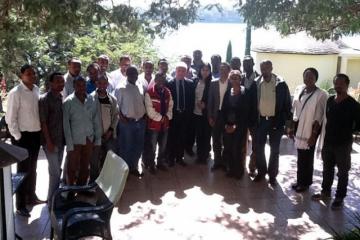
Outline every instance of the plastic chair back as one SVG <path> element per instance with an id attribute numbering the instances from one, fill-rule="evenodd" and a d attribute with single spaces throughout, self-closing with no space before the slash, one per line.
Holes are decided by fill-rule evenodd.
<path id="1" fill-rule="evenodd" d="M 99 176 L 95 181 L 105 194 L 111 202 L 115 205 L 120 198 L 123 192 L 129 171 L 128 165 L 126 163 L 123 159 L 110 150 L 108 151 L 105 159 L 104 164 Z"/>

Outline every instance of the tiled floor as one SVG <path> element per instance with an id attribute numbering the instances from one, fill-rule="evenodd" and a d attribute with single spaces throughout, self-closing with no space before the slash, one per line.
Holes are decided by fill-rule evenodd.
<path id="1" fill-rule="evenodd" d="M 320 189 L 322 170 L 321 160 L 316 159 L 314 175 L 314 183 L 310 191 L 303 194 L 298 194 L 292 191 L 290 187 L 295 180 L 296 172 L 296 153 L 292 141 L 284 138 L 281 145 L 280 172 L 277 179 L 278 184 L 274 189 L 265 182 L 259 183 L 253 183 L 247 175 L 241 180 L 228 179 L 223 172 L 210 172 L 211 161 L 208 165 L 195 165 L 190 158 L 186 159 L 189 164 L 187 167 L 176 166 L 167 172 L 159 172 L 155 176 L 145 172 L 145 176 L 141 180 L 130 175 L 122 197 L 113 213 L 111 222 L 113 239 L 169 239 L 173 240 L 182 239 L 200 240 L 223 239 L 229 240 L 236 239 L 324 239 L 330 237 L 333 229 L 341 232 L 352 227 L 352 214 L 360 209 L 360 153 L 360 145 L 354 144 L 355 151 L 352 157 L 352 168 L 349 180 L 348 193 L 343 211 L 332 211 L 327 203 L 318 203 L 310 200 L 311 194 Z M 39 205 L 34 208 L 29 219 L 16 216 L 16 231 L 25 239 L 47 239 L 49 235 L 50 224 L 46 205 Z M 39 162 L 37 191 L 42 200 L 46 198 L 48 180 L 47 171 L 47 163 L 42 155 Z"/>

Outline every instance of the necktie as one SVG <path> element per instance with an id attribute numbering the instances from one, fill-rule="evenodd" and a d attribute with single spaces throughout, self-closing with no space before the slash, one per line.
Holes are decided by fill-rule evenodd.
<path id="1" fill-rule="evenodd" d="M 185 106 L 184 91 L 183 80 L 179 81 L 179 98 L 178 102 L 179 110 L 181 111 L 185 110 Z"/>

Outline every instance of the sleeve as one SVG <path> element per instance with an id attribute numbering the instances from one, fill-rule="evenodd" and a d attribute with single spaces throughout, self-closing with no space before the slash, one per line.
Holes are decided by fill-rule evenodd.
<path id="1" fill-rule="evenodd" d="M 120 88 L 116 88 L 114 91 L 114 95 L 116 99 L 119 113 L 121 112 L 121 107 L 122 101 L 121 97 Z"/>
<path id="2" fill-rule="evenodd" d="M 284 108 L 286 119 L 287 120 L 291 120 L 292 118 L 292 114 L 291 110 L 292 106 L 290 92 L 287 84 L 285 82 L 285 91 L 286 97 L 285 95 L 285 100 L 284 104 L 285 104 Z"/>
<path id="3" fill-rule="evenodd" d="M 8 128 L 10 133 L 15 139 L 15 140 L 19 140 L 21 138 L 21 134 L 18 121 L 19 115 L 18 116 L 20 104 L 20 100 L 18 94 L 14 91 L 9 93 L 7 103 L 8 106 L 7 111 L 5 117 L 6 123 L 8 124 Z"/>
<path id="4" fill-rule="evenodd" d="M 229 91 L 226 91 L 223 99 L 223 105 L 222 103 L 221 113 L 225 124 L 228 124 L 229 121 L 228 120 L 229 104 Z"/>
<path id="5" fill-rule="evenodd" d="M 112 106 L 112 114 L 111 125 L 112 129 L 114 129 L 115 130 L 117 126 L 119 118 L 119 109 L 115 98 L 111 96 L 110 97 L 112 98 L 113 102 L 111 106 Z"/>
<path id="6" fill-rule="evenodd" d="M 64 102 L 63 107 L 63 123 L 64 133 L 66 144 L 66 148 L 68 152 L 74 150 L 74 146 L 73 142 L 71 129 L 70 122 L 70 106 L 69 102 Z"/>
<path id="7" fill-rule="evenodd" d="M 213 86 L 214 85 L 210 84 L 208 96 L 207 110 L 207 114 L 209 118 L 212 117 L 214 117 L 212 113 L 212 111 L 214 103 L 213 94 L 214 96 L 213 91 Z"/>
<path id="8" fill-rule="evenodd" d="M 258 105 L 257 100 L 258 102 L 257 95 L 257 86 L 255 82 L 254 82 L 251 87 L 250 89 L 249 96 L 249 114 L 249 127 L 253 127 L 256 126 L 258 117 Z"/>
<path id="9" fill-rule="evenodd" d="M 48 103 L 44 98 L 40 98 L 39 101 L 39 112 L 40 122 L 42 123 L 46 123 L 48 118 L 49 111 L 47 110 L 49 110 Z"/>
<path id="10" fill-rule="evenodd" d="M 160 113 L 156 112 L 153 106 L 152 101 L 148 93 L 146 93 L 145 96 L 145 105 L 147 114 L 149 118 L 155 121 L 161 121 L 162 117 L 162 115 Z"/>
<path id="11" fill-rule="evenodd" d="M 321 125 L 324 118 L 325 108 L 328 96 L 327 93 L 323 92 L 320 97 L 318 101 L 316 106 L 315 111 L 314 121 L 316 121 Z"/>
<path id="12" fill-rule="evenodd" d="M 355 131 L 360 131 L 360 104 L 358 102 L 354 102 L 356 103 L 355 112 Z"/>
<path id="13" fill-rule="evenodd" d="M 168 110 L 167 114 L 166 114 L 169 120 L 171 120 L 173 116 L 173 107 L 174 103 L 172 97 L 172 96 L 173 95 L 169 94 L 170 99 L 169 102 Z"/>
<path id="14" fill-rule="evenodd" d="M 94 109 L 93 112 L 93 119 L 94 137 L 94 143 L 96 146 L 100 146 L 101 144 L 101 135 L 102 131 L 101 120 L 99 108 L 99 105 L 96 101 L 96 104 L 93 104 Z M 94 101 L 95 103 L 95 98 Z"/>

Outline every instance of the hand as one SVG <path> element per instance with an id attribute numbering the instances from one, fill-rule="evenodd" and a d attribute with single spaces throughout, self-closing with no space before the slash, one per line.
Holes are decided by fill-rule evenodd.
<path id="1" fill-rule="evenodd" d="M 198 105 L 201 110 L 205 109 L 205 103 L 203 101 L 199 101 L 201 102 L 198 102 Z"/>
<path id="2" fill-rule="evenodd" d="M 294 139 L 294 130 L 290 128 L 287 128 L 287 134 L 288 138 L 293 139 Z"/>
<path id="3" fill-rule="evenodd" d="M 308 140 L 307 142 L 309 147 L 315 146 L 316 145 L 317 137 L 315 135 L 311 135 L 311 136 Z"/>
<path id="4" fill-rule="evenodd" d="M 215 120 L 214 119 L 210 117 L 208 120 L 210 126 L 213 127 L 215 126 Z"/>
<path id="5" fill-rule="evenodd" d="M 225 125 L 225 129 L 226 133 L 230 134 L 234 133 L 236 129 L 236 125 Z"/>
<path id="6" fill-rule="evenodd" d="M 165 123 L 167 120 L 167 116 L 163 116 L 161 120 L 161 123 Z"/>
<path id="7" fill-rule="evenodd" d="M 121 114 L 119 114 L 119 120 L 123 123 L 127 123 L 128 122 L 126 118 L 127 117 L 125 117 Z"/>
<path id="8" fill-rule="evenodd" d="M 49 140 L 46 144 L 46 147 L 49 152 L 54 152 L 55 150 L 55 145 L 50 141 Z"/>
<path id="9" fill-rule="evenodd" d="M 105 141 L 109 140 L 112 136 L 113 132 L 110 130 L 109 130 L 105 133 L 104 133 L 102 137 Z"/>

